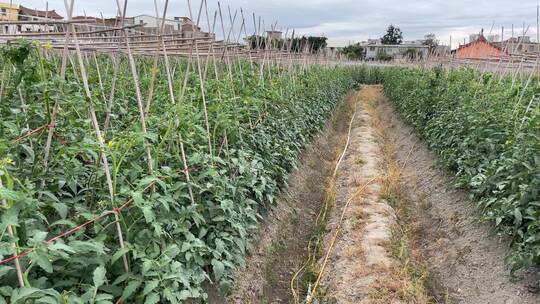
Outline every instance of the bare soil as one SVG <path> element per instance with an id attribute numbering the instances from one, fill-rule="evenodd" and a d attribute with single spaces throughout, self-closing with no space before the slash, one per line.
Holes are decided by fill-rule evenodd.
<path id="1" fill-rule="evenodd" d="M 291 291 L 290 282 L 297 269 L 301 268 L 304 263 L 308 258 L 308 243 L 316 228 L 315 222 L 320 209 L 323 205 L 326 191 L 325 186 L 344 143 L 348 128 L 348 122 L 352 114 L 352 105 L 354 101 L 354 94 L 347 96 L 329 120 L 322 132 L 315 138 L 314 143 L 305 149 L 301 156 L 297 169 L 291 173 L 288 179 L 288 186 L 283 189 L 277 200 L 276 207 L 269 212 L 261 226 L 259 233 L 254 237 L 256 241 L 254 250 L 247 256 L 246 267 L 242 269 L 238 269 L 235 275 L 235 285 L 231 295 L 224 299 L 215 299 L 210 303 L 292 303 L 293 296 Z"/>
<path id="2" fill-rule="evenodd" d="M 328 234 L 326 252 L 331 252 L 324 273 L 323 285 L 327 290 L 324 301 L 335 303 L 377 303 L 379 299 L 385 299 L 385 303 L 403 303 L 402 299 L 392 291 L 387 290 L 379 283 L 384 281 L 385 286 L 393 285 L 397 282 L 393 272 L 398 266 L 397 260 L 393 259 L 387 249 L 387 245 L 391 240 L 393 227 L 397 226 L 397 216 L 395 211 L 381 195 L 385 173 L 381 153 L 382 148 L 373 122 L 373 118 L 368 108 L 368 102 L 378 97 L 379 91 L 377 87 L 368 86 L 359 91 L 357 95 L 357 114 L 352 124 L 350 146 L 339 168 L 339 176 L 337 183 L 335 207 L 330 218 L 328 226 L 332 232 Z M 332 239 L 336 231 L 340 232 L 332 248 Z"/>

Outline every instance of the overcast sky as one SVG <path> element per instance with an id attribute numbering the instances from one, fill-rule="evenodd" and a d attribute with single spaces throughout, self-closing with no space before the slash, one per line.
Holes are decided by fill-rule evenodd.
<path id="1" fill-rule="evenodd" d="M 405 41 L 422 38 L 427 33 L 435 33 L 442 43 L 448 44 L 452 35 L 452 46 L 455 47 L 472 33 L 477 33 L 484 27 L 484 32 L 501 35 L 501 27 L 505 27 L 505 39 L 512 35 L 511 28 L 513 23 L 516 35 L 522 34 L 524 22 L 525 28 L 530 27 L 527 33 L 536 41 L 536 6 L 540 1 L 524 0 L 509 1 L 497 0 L 453 0 L 409 1 L 401 0 L 258 0 L 225 0 L 221 2 L 225 27 L 231 26 L 226 6 L 230 6 L 233 16 L 236 9 L 242 8 L 246 19 L 248 34 L 253 33 L 253 12 L 263 20 L 267 30 L 275 23 L 284 32 L 288 29 L 295 29 L 297 34 L 322 35 L 328 37 L 331 45 L 341 45 L 382 36 L 388 24 L 393 23 L 402 29 Z M 75 15 L 95 15 L 114 16 L 116 12 L 116 0 L 75 0 Z M 154 0 L 128 0 L 128 15 L 148 14 L 155 15 Z M 187 0 L 170 0 L 168 17 L 179 16 L 189 16 Z M 46 0 L 14 0 L 13 2 L 32 8 L 44 9 Z M 55 9 L 64 16 L 64 0 L 48 0 L 49 9 Z M 207 0 L 211 17 L 217 7 L 217 1 Z M 192 0 L 193 15 L 197 14 L 200 0 Z M 202 25 L 205 29 L 207 23 L 203 13 Z M 157 0 L 160 7 L 165 0 Z M 236 33 L 240 27 L 239 22 L 235 27 Z M 218 20 L 218 33 L 222 31 Z M 118 0 L 123 4 L 125 0 Z"/>

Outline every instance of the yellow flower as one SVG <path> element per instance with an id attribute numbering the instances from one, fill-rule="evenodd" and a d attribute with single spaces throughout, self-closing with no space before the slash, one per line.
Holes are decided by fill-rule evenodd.
<path id="1" fill-rule="evenodd" d="M 113 141 L 109 141 L 108 144 L 109 149 L 111 149 L 113 146 Z"/>
<path id="2" fill-rule="evenodd" d="M 97 138 L 102 142 L 100 143 L 104 143 L 106 142 L 105 138 L 105 134 L 103 133 L 100 134 L 101 136 Z"/>
<path id="3" fill-rule="evenodd" d="M 0 165 L 3 165 L 1 166 L 5 165 L 10 164 L 8 165 L 13 165 L 15 164 L 13 160 L 11 158 L 7 157 L 1 160 L 3 161 L 0 161 Z"/>
<path id="4" fill-rule="evenodd" d="M 49 42 L 46 43 L 42 46 L 46 49 L 51 49 L 52 47 L 51 43 Z"/>

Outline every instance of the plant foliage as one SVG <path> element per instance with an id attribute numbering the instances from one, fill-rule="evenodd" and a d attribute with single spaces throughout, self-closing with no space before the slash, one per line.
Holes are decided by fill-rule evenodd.
<path id="1" fill-rule="evenodd" d="M 385 93 L 394 103 L 401 116 L 415 128 L 437 155 L 444 166 L 454 173 L 458 184 L 470 190 L 486 218 L 493 221 L 498 229 L 514 237 L 513 252 L 507 257 L 514 270 L 523 267 L 540 264 L 540 109 L 539 104 L 540 86 L 527 84 L 528 75 L 518 76 L 515 83 L 510 76 L 500 79 L 498 75 L 488 73 L 482 74 L 468 69 L 446 70 L 440 68 L 427 69 L 388 68 L 377 72 L 385 87 Z"/>
<path id="2" fill-rule="evenodd" d="M 381 43 L 383 44 L 392 45 L 397 45 L 402 43 L 403 39 L 402 31 L 401 31 L 399 27 L 395 27 L 394 25 L 390 24 L 387 29 L 386 33 L 385 34 L 381 39 Z"/>
<path id="3" fill-rule="evenodd" d="M 342 96 L 355 85 L 362 70 L 358 68 L 295 67 L 288 72 L 280 66 L 267 66 L 262 76 L 258 66 L 243 60 L 234 61 L 232 79 L 228 80 L 227 66 L 220 62 L 209 65 L 205 86 L 211 144 L 214 152 L 209 153 L 204 110 L 198 75 L 190 72 L 185 79 L 188 60 L 171 60 L 173 85 L 177 92 L 187 80 L 184 97 L 171 103 L 164 62 L 159 63 L 153 98 L 146 120 L 147 134 L 141 130 L 135 92 L 128 59 L 123 56 L 84 54 L 92 95 L 90 99 L 85 96 L 79 66 L 69 62 L 65 80 L 59 77 L 61 56 L 40 46 L 22 41 L 2 49 L 0 57 L 2 76 L 0 99 L 0 197 L 7 205 L 1 208 L 0 260 L 12 256 L 14 242 L 19 252 L 31 249 L 31 253 L 20 259 L 26 287 L 19 288 L 13 263 L 0 265 L 0 303 L 114 303 L 121 299 L 130 303 L 181 303 L 188 299 L 205 299 L 203 285 L 212 282 L 224 292 L 231 286 L 231 270 L 242 265 L 243 257 L 250 247 L 249 239 L 265 211 L 272 206 L 276 192 L 294 167 L 300 151 L 320 129 Z M 131 200 L 132 204 L 118 214 L 126 247 L 120 249 L 113 216 L 109 216 L 46 245 L 44 241 Z M 47 170 L 44 166 L 44 153 L 48 127 L 27 137 L 22 135 L 50 123 L 55 102 L 59 104 Z M 151 82 L 152 58 L 135 57 L 142 92 L 147 93 Z M 109 125 L 103 135 L 105 146 L 101 149 L 88 115 L 89 106 L 94 107 L 101 130 L 108 114 L 108 100 L 112 100 Z M 104 169 L 100 160 L 103 153 L 110 164 L 114 192 L 112 200 L 107 189 Z M 180 142 L 185 149 L 191 180 L 187 180 L 183 166 Z M 148 173 L 146 143 L 150 148 L 154 170 Z M 130 272 L 124 270 L 122 259 L 127 255 Z M 6 232 L 9 225 L 16 231 L 13 237 Z M 190 201 L 189 187 L 193 190 L 195 204 Z"/>

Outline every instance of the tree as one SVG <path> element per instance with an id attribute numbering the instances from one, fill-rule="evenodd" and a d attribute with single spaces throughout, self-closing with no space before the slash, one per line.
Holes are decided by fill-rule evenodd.
<path id="1" fill-rule="evenodd" d="M 425 35 L 423 44 L 429 46 L 429 49 L 430 53 L 438 46 L 439 42 L 437 39 L 435 34 L 431 33 L 428 33 L 430 34 Z"/>
<path id="2" fill-rule="evenodd" d="M 403 40 L 402 33 L 399 27 L 395 27 L 391 24 L 387 27 L 387 31 L 385 35 L 381 38 L 381 43 L 383 44 L 392 45 L 401 44 Z"/>
<path id="3" fill-rule="evenodd" d="M 250 49 L 266 49 L 266 41 L 265 37 L 256 35 L 251 35 L 245 39 Z"/>
<path id="4" fill-rule="evenodd" d="M 323 49 L 327 46 L 327 37 L 311 36 L 307 37 L 303 36 L 301 37 L 294 38 L 290 41 L 291 45 L 291 50 L 294 52 L 298 52 L 311 51 L 311 53 L 316 53 Z"/>
<path id="5" fill-rule="evenodd" d="M 297 52 L 295 53 L 303 52 L 307 46 L 308 45 L 308 41 L 306 37 L 304 36 L 300 37 L 296 37 L 291 39 L 293 40 L 288 39 L 290 40 L 290 47 L 292 52 Z"/>
<path id="6" fill-rule="evenodd" d="M 245 40 L 250 49 L 282 49 L 285 45 L 285 40 L 283 39 L 271 39 L 267 37 L 258 35 L 252 35 L 247 37 L 246 36 Z"/>
<path id="7" fill-rule="evenodd" d="M 327 37 L 317 36 L 309 36 L 308 39 L 308 44 L 310 47 L 312 53 L 317 53 L 321 50 L 325 48 L 327 45 Z"/>
<path id="8" fill-rule="evenodd" d="M 298 52 L 296 53 L 305 52 L 317 53 L 323 49 L 327 46 L 327 37 L 311 36 L 305 37 L 305 36 L 293 38 L 283 39 L 268 39 L 268 37 L 252 35 L 245 38 L 246 43 L 250 49 L 277 49 L 290 48 L 292 52 Z"/>
<path id="9" fill-rule="evenodd" d="M 352 44 L 347 46 L 342 49 L 341 49 L 339 53 L 346 57 L 347 59 L 352 60 L 359 60 L 364 58 L 365 56 L 364 49 L 361 47 L 359 43 L 355 43 L 357 44 Z"/>

